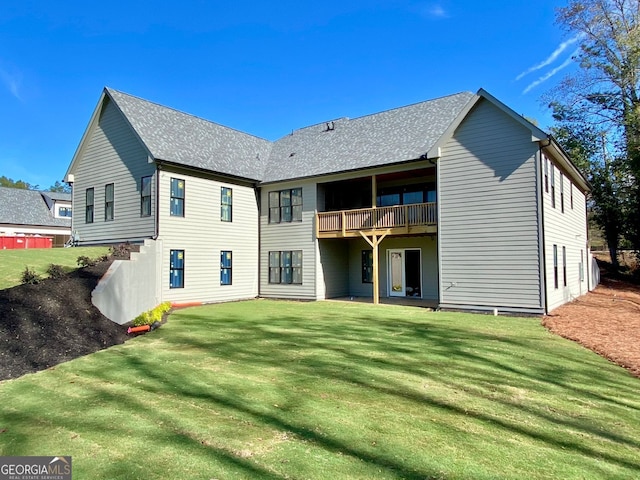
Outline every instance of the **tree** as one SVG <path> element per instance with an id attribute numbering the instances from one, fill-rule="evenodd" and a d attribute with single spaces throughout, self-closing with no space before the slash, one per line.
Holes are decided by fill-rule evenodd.
<path id="1" fill-rule="evenodd" d="M 618 254 L 619 244 L 624 233 L 623 229 L 629 187 L 627 180 L 629 178 L 626 166 L 621 158 L 612 158 L 607 152 L 606 132 L 600 131 L 591 123 L 582 118 L 574 116 L 570 117 L 556 117 L 558 125 L 552 128 L 552 134 L 572 159 L 578 168 L 584 173 L 592 187 L 590 204 L 595 222 L 602 228 L 610 252 L 613 268 L 619 269 Z"/>
<path id="2" fill-rule="evenodd" d="M 23 189 L 33 190 L 37 190 L 39 186 L 35 185 L 35 186 L 21 180 L 15 181 L 5 176 L 0 176 L 0 186 L 5 187 Z"/>
<path id="3" fill-rule="evenodd" d="M 71 193 L 71 187 L 67 184 L 63 184 L 59 181 L 56 181 L 55 184 L 50 187 L 49 187 L 48 191 L 52 192 L 65 193 Z"/>
<path id="4" fill-rule="evenodd" d="M 570 0 L 566 8 L 557 9 L 557 22 L 580 41 L 580 52 L 577 57 L 581 70 L 575 75 L 568 77 L 550 94 L 555 117 L 559 122 L 559 128 L 567 128 L 574 120 L 580 119 L 577 124 L 588 123 L 599 136 L 602 131 L 606 134 L 607 149 L 612 152 L 609 160 L 592 155 L 586 157 L 589 168 L 586 172 L 590 177 L 594 190 L 593 198 L 600 210 L 619 219 L 618 227 L 631 242 L 634 249 L 640 251 L 640 159 L 640 0 Z M 617 205 L 614 197 L 620 195 L 622 185 L 626 194 L 616 199 L 624 202 L 616 213 L 610 210 L 608 205 Z M 611 221 L 603 220 L 606 238 L 615 236 L 613 232 L 607 232 L 605 225 L 611 225 Z M 595 141 L 582 135 L 584 130 L 573 137 L 589 142 Z"/>

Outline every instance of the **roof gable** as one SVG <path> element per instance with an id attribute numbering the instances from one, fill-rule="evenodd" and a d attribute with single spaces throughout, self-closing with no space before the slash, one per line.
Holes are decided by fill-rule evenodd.
<path id="1" fill-rule="evenodd" d="M 108 88 L 105 91 L 118 107 L 147 149 L 154 160 L 168 162 L 250 179 L 258 180 L 261 175 L 263 162 L 267 158 L 271 145 L 269 141 L 169 108 Z"/>

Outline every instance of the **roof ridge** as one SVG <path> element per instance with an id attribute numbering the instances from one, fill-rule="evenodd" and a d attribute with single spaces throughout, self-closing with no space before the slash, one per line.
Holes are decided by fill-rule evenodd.
<path id="1" fill-rule="evenodd" d="M 462 91 L 456 93 L 421 101 L 411 103 L 406 105 L 390 108 L 376 112 L 355 117 L 350 120 L 356 120 L 377 115 L 384 113 L 391 112 L 415 106 L 430 103 L 441 100 L 451 97 L 459 96 L 465 94 L 474 95 L 473 92 L 466 91 Z"/>
<path id="2" fill-rule="evenodd" d="M 379 111 L 358 116 L 353 118 L 346 116 L 338 117 L 331 119 L 322 121 L 298 128 L 292 130 L 290 134 L 286 134 L 282 137 L 292 135 L 297 132 L 322 125 L 334 122 L 344 121 L 351 122 L 382 114 L 396 111 L 415 106 L 423 104 L 426 104 L 438 101 L 451 97 L 459 96 L 465 94 L 473 96 L 473 92 L 467 91 L 461 91 L 456 93 L 446 95 L 426 100 L 410 103 L 402 106 L 394 107 Z"/>

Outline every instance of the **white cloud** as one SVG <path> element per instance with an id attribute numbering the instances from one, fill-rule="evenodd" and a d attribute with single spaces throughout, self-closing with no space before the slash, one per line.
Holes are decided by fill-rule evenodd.
<path id="1" fill-rule="evenodd" d="M 6 87 L 13 96 L 19 100 L 22 100 L 20 93 L 21 75 L 19 74 L 11 74 L 4 69 L 0 68 L 0 78 Z"/>
<path id="2" fill-rule="evenodd" d="M 439 4 L 429 4 L 423 6 L 421 11 L 423 16 L 430 18 L 449 18 L 448 12 Z"/>
<path id="3" fill-rule="evenodd" d="M 567 59 L 560 65 L 528 85 L 522 92 L 524 95 L 534 88 L 543 83 L 562 70 L 574 62 L 573 57 L 579 53 L 579 49 L 576 49 L 571 55 L 568 59 Z"/>
<path id="4" fill-rule="evenodd" d="M 516 81 L 531 73 L 541 69 L 549 65 L 555 61 L 568 47 L 575 43 L 582 38 L 582 34 L 579 34 L 561 43 L 548 58 L 541 62 L 533 66 L 521 73 L 516 77 Z M 576 50 L 572 55 L 573 57 L 577 52 Z"/>

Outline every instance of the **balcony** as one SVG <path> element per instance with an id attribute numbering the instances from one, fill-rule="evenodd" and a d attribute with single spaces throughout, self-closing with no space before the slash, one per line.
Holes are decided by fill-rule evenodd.
<path id="1" fill-rule="evenodd" d="M 325 212 L 319 212 L 316 216 L 316 230 L 318 238 L 333 238 L 358 237 L 362 234 L 371 236 L 376 234 L 399 235 L 437 233 L 437 202 L 415 204 Z"/>

